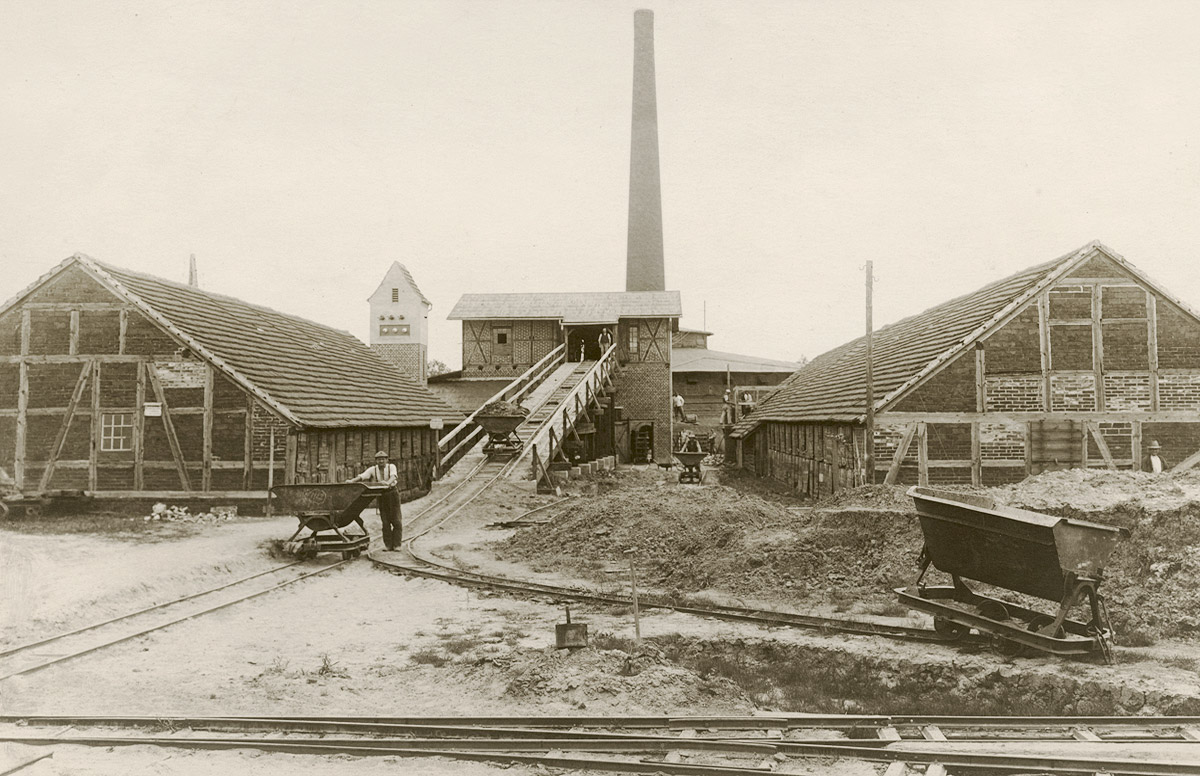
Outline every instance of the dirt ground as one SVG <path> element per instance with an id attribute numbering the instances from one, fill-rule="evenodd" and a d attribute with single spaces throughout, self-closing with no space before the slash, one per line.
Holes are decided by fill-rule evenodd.
<path id="1" fill-rule="evenodd" d="M 1115 667 L 1042 658 L 999 659 L 994 653 L 716 622 L 657 610 L 641 612 L 646 647 L 634 648 L 631 612 L 614 608 L 574 607 L 574 620 L 588 623 L 594 648 L 574 653 L 554 650 L 554 627 L 563 613 L 551 602 L 495 596 L 387 573 L 365 559 L 255 600 L 23 677 L 0 682 L 2 713 L 143 714 L 688 714 L 823 710 L 872 711 L 849 685 L 877 681 L 899 699 L 914 680 L 942 693 L 968 678 L 989 692 L 1051 687 L 1068 700 L 1110 686 L 1118 673 L 1124 689 L 1106 690 L 1133 712 L 1156 713 L 1200 697 L 1199 653 L 1185 625 L 1196 589 L 1193 549 L 1199 543 L 1190 506 L 1164 502 L 1153 512 L 1144 503 L 1105 505 L 1109 517 L 1125 515 L 1136 530 L 1127 551 L 1115 558 L 1108 591 L 1115 620 L 1126 605 L 1153 610 L 1136 622 L 1146 640 Z M 537 514 L 543 525 L 502 531 L 487 526 L 553 500 L 505 484 L 419 544 L 460 566 L 566 583 L 583 577 L 602 589 L 627 590 L 629 565 L 622 551 L 633 545 L 641 584 L 680 596 L 772 604 L 917 622 L 885 592 L 911 575 L 920 534 L 896 489 L 868 488 L 814 505 L 768 488 L 681 487 L 657 468 L 633 468 L 574 484 L 569 499 Z M 294 529 L 294 519 L 242 519 L 184 531 L 167 525 L 131 536 L 0 531 L 0 640 L 8 645 L 163 601 L 277 565 L 265 548 Z M 398 768 L 431 774 L 535 773 L 538 769 L 397 758 L 312 758 L 244 752 L 200 753 L 133 747 L 111 751 L 61 746 L 53 758 L 29 769 L 30 774 L 294 772 L 375 773 Z M 797 671 L 796 688 L 755 683 L 765 672 L 788 673 L 780 659 L 841 677 L 826 686 Z M 0 767 L 37 754 L 28 747 L 0 747 Z M 828 764 L 788 763 L 785 772 L 830 772 Z M 899 675 L 901 665 L 921 665 L 926 678 Z M 866 774 L 876 770 L 846 763 L 833 770 Z M 1185 484 L 1154 483 L 1159 494 Z M 1038 483 L 1027 483 L 1023 498 L 1032 500 Z M 421 511 L 419 502 L 405 505 L 406 515 Z"/>

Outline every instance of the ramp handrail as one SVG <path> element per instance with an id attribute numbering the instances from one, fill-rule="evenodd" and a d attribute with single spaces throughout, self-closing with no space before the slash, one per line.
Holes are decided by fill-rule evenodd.
<path id="1" fill-rule="evenodd" d="M 535 364 L 487 400 L 463 421 L 440 438 L 438 444 L 438 454 L 437 476 L 441 476 L 458 462 L 480 439 L 483 432 L 482 427 L 475 422 L 475 418 L 481 408 L 495 401 L 508 401 L 520 398 L 537 386 L 553 371 L 566 361 L 566 343 L 558 346 Z"/>
<path id="2" fill-rule="evenodd" d="M 531 444 L 526 447 L 529 454 L 538 455 L 540 463 L 548 464 L 558 458 L 563 457 L 562 447 L 569 434 L 574 435 L 574 423 L 593 404 L 598 402 L 596 396 L 602 386 L 610 382 L 617 365 L 615 342 L 603 354 L 561 402 L 561 436 L 554 434 L 554 426 L 560 412 L 554 411 L 530 437 Z M 518 462 L 524 459 L 527 453 L 523 453 L 511 461 L 507 469 L 508 474 L 519 469 Z M 548 439 L 548 445 L 541 449 L 549 451 L 543 458 L 538 448 L 544 437 Z M 539 475 L 536 464 L 532 475 L 536 480 Z"/>

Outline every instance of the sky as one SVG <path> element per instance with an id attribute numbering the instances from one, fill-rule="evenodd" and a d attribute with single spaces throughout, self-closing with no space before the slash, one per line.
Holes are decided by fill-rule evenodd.
<path id="1" fill-rule="evenodd" d="M 0 299 L 8 299 L 75 251 L 133 270 L 185 282 L 190 254 L 196 254 L 202 287 L 368 336 L 368 298 L 393 260 L 405 264 L 431 302 L 430 357 L 459 366 L 461 323 L 445 319 L 461 293 L 624 290 L 634 9 L 654 10 L 667 287 L 683 294 L 683 325 L 713 331 L 710 348 L 777 359 L 810 358 L 863 333 L 865 261 L 874 261 L 876 326 L 893 321 L 1099 239 L 1195 307 L 1200 307 L 1200 273 L 1193 271 L 1200 234 L 1200 3 L 1104 0 L 1084 2 L 789 1 L 470 0 L 157 2 L 4 0 L 0 12 Z"/>

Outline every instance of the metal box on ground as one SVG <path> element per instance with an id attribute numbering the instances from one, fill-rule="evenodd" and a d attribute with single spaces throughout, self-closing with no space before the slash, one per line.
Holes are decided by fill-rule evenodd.
<path id="1" fill-rule="evenodd" d="M 360 516 L 361 511 L 371 504 L 379 494 L 387 490 L 385 486 L 360 483 L 310 483 L 275 486 L 271 491 L 279 503 L 280 511 L 295 515 L 300 523 L 297 530 L 285 543 L 285 547 L 294 554 L 304 557 L 310 557 L 320 552 L 341 552 L 344 560 L 355 557 L 368 547 L 370 538 Z M 362 533 L 343 531 L 355 522 Z M 298 538 L 306 528 L 310 532 L 306 537 Z"/>

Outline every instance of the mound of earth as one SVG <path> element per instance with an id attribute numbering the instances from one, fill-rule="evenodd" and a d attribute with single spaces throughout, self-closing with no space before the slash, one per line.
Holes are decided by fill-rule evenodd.
<path id="1" fill-rule="evenodd" d="M 1094 469 L 1067 469 L 1040 474 L 1009 486 L 994 488 L 990 491 L 998 501 L 1037 510 L 1069 508 L 1085 511 L 1105 510 L 1119 506 L 1161 511 L 1177 509 L 1200 503 L 1200 471 L 1190 470 L 1160 474 L 1120 470 Z"/>
<path id="2" fill-rule="evenodd" d="M 649 586 L 671 595 L 713 593 L 807 608 L 823 606 L 877 613 L 895 609 L 892 588 L 912 582 L 923 537 L 904 488 L 878 485 L 846 490 L 807 507 L 789 506 L 764 494 L 748 494 L 727 486 L 686 488 L 618 478 L 594 497 L 583 500 L 547 525 L 519 532 L 501 546 L 502 555 L 543 570 L 568 570 L 582 578 L 602 583 L 624 582 L 625 548 L 636 548 L 639 572 Z M 1120 643 L 1137 647 L 1162 638 L 1193 638 L 1200 633 L 1200 499 L 1192 499 L 1190 488 L 1200 489 L 1200 474 L 1155 475 L 1120 471 L 1075 470 L 1047 473 L 1012 486 L 987 490 L 1002 503 L 1129 528 L 1132 536 L 1120 545 L 1110 559 L 1102 589 Z M 1052 602 L 1028 601 L 1041 610 L 1054 611 Z"/>
<path id="3" fill-rule="evenodd" d="M 784 592 L 790 597 L 827 596 L 832 589 L 838 596 L 891 598 L 890 588 L 911 578 L 921 539 L 914 515 L 898 512 L 841 510 L 834 512 L 793 508 L 725 486 L 697 488 L 653 487 L 631 484 L 580 502 L 545 526 L 520 532 L 502 544 L 501 555 L 546 570 L 567 568 L 582 577 L 611 583 L 610 571 L 624 566 L 624 550 L 635 547 L 638 566 L 649 585 L 675 594 L 714 590 L 738 596 L 777 599 Z"/>

